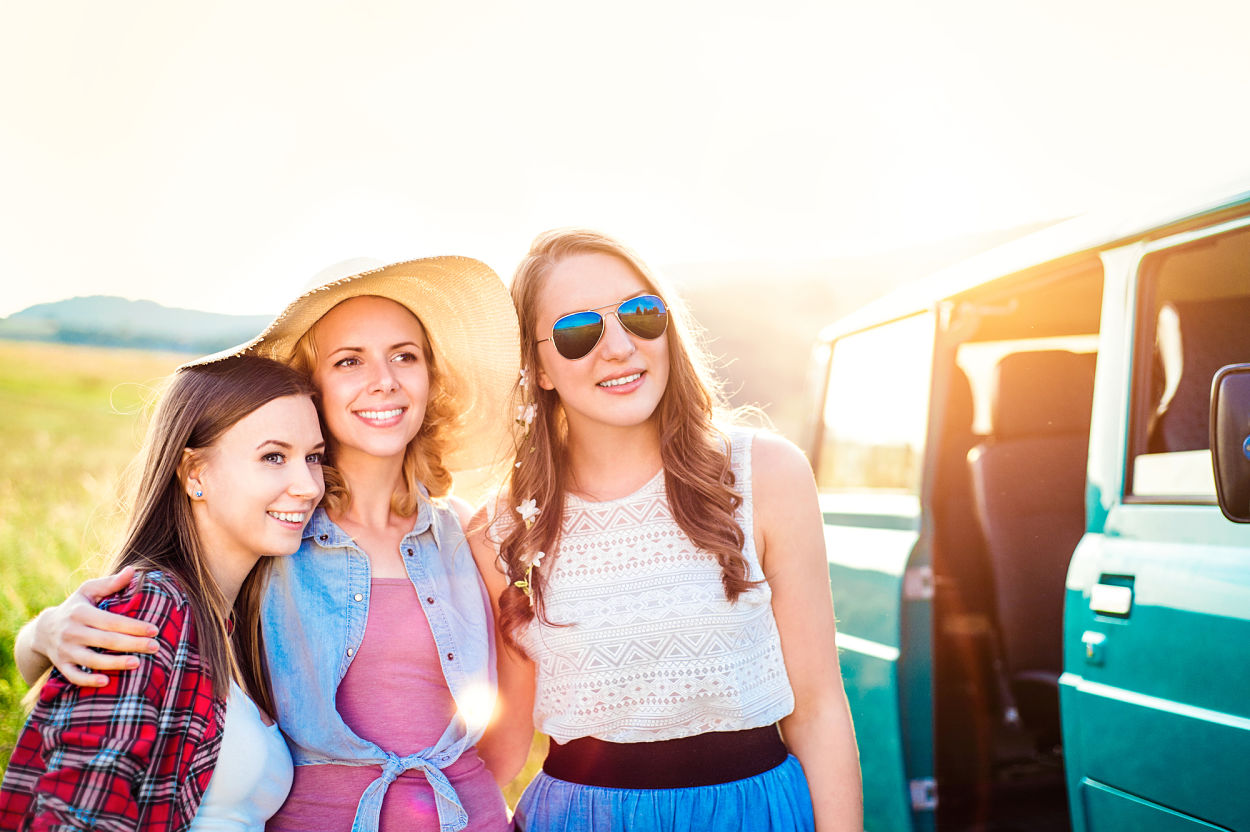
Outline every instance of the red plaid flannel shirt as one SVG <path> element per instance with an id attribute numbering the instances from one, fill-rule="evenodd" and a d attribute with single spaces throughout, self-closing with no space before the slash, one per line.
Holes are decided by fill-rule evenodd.
<path id="1" fill-rule="evenodd" d="M 197 649 L 192 610 L 182 590 L 167 576 L 156 571 L 136 578 L 126 590 L 100 604 L 106 609 L 156 624 L 160 649 L 155 655 L 141 655 L 139 668 L 111 675 L 109 683 L 101 688 L 76 687 L 54 671 L 21 733 L 0 788 L 0 830 L 181 830 L 189 826 L 211 777 L 220 746 L 226 701 L 213 698 L 212 686 Z"/>

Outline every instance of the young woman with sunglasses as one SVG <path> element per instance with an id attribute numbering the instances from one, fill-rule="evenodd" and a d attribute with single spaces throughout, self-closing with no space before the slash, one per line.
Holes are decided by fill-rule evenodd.
<path id="1" fill-rule="evenodd" d="M 298 553 L 274 570 L 264 602 L 263 622 L 277 716 L 297 766 L 290 797 L 268 825 L 270 832 L 325 830 L 503 830 L 509 819 L 500 790 L 474 748 L 489 718 L 495 697 L 495 658 L 489 602 L 462 529 L 471 512 L 463 501 L 443 500 L 451 485 L 450 472 L 490 463 L 506 442 L 505 398 L 516 373 L 516 324 L 506 289 L 489 267 L 469 258 L 443 257 L 402 263 L 327 283 L 296 299 L 260 337 L 229 352 L 255 352 L 278 357 L 311 374 L 329 444 L 325 500 L 313 515 Z M 105 670 L 113 666 L 78 645 L 101 643 L 99 629 L 116 625 L 54 608 L 27 641 L 39 653 Z M 115 649 L 136 650 L 132 642 L 114 642 Z"/>
<path id="2" fill-rule="evenodd" d="M 324 490 L 321 462 L 324 445 L 308 379 L 280 363 L 254 357 L 240 357 L 177 372 L 153 419 L 141 463 L 137 493 L 126 536 L 113 561 L 122 582 L 100 605 L 154 633 L 155 652 L 121 658 L 119 671 L 104 686 L 78 687 L 56 670 L 39 690 L 34 708 L 19 737 L 0 788 L 0 829 L 218 830 L 222 832 L 259 832 L 286 796 L 292 780 L 292 762 L 286 744 L 270 716 L 276 712 L 263 658 L 259 620 L 261 596 L 274 555 L 291 555 L 300 545 L 303 529 Z"/>
<path id="3" fill-rule="evenodd" d="M 622 244 L 594 232 L 570 230 L 541 234 L 518 269 L 511 289 L 521 325 L 520 440 L 508 491 L 497 501 L 494 521 L 470 538 L 494 598 L 501 641 L 500 690 L 506 717 L 495 722 L 481 746 L 503 776 L 520 766 L 535 726 L 553 739 L 543 768 L 521 799 L 513 822 L 525 832 L 572 829 L 861 830 L 860 781 L 854 736 L 840 676 L 820 518 L 810 468 L 799 450 L 773 435 L 720 424 L 721 401 L 674 295 Z"/>

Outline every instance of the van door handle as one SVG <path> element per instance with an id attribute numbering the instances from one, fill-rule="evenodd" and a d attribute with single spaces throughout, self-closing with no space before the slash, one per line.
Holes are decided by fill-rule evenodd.
<path id="1" fill-rule="evenodd" d="M 1122 618 L 1127 618 L 1131 612 L 1134 594 L 1132 585 L 1114 584 L 1103 583 L 1099 582 L 1091 588 L 1089 607 L 1091 611 L 1098 614 Z"/>

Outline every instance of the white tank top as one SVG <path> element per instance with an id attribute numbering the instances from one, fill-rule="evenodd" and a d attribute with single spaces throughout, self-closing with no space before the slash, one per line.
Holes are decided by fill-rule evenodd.
<path id="1" fill-rule="evenodd" d="M 736 731 L 768 725 L 791 713 L 794 704 L 766 581 L 729 604 L 715 557 L 693 545 L 671 516 L 662 470 L 636 492 L 615 500 L 593 503 L 568 494 L 558 552 L 539 566 L 546 572 L 545 600 L 547 616 L 554 626 L 541 625 L 535 617 L 522 631 L 520 641 L 536 664 L 535 725 L 559 743 L 586 736 L 613 742 L 642 742 L 672 739 L 716 731 Z M 752 581 L 763 578 L 754 544 L 750 456 L 752 431 L 736 430 L 731 433 L 731 462 L 742 503 L 736 517 L 745 537 L 744 553 Z"/>
<path id="2" fill-rule="evenodd" d="M 227 705 L 222 741 L 212 778 L 189 828 L 189 832 L 263 832 L 266 822 L 285 801 L 293 780 L 293 765 L 287 745 L 277 725 L 265 725 L 256 705 L 236 683 L 232 683 Z"/>

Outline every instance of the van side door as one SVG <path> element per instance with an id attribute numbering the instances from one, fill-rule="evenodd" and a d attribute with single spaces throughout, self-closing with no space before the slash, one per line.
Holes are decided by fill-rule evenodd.
<path id="1" fill-rule="evenodd" d="M 1090 450 L 1086 533 L 1071 562 L 1067 580 L 1061 705 L 1070 807 L 1076 831 L 1250 829 L 1250 613 L 1250 529 L 1227 521 L 1216 504 L 1208 444 L 1209 402 L 1212 376 L 1221 364 L 1250 361 L 1250 217 L 1105 253 L 1106 285 Z"/>
<path id="2" fill-rule="evenodd" d="M 811 455 L 819 489 L 838 632 L 840 662 L 857 733 L 863 777 L 866 828 L 877 830 L 928 830 L 934 828 L 935 789 L 933 753 L 930 632 L 933 585 L 927 550 L 921 543 L 921 487 L 934 337 L 934 315 L 923 313 L 833 338 L 829 352 L 821 417 Z"/>

